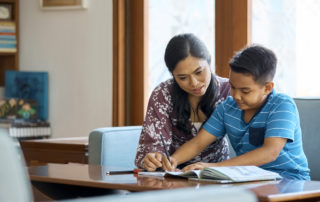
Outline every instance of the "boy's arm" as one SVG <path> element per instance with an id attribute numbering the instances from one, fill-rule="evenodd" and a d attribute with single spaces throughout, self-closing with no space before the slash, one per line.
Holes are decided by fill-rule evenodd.
<path id="1" fill-rule="evenodd" d="M 191 165 L 185 167 L 182 171 L 192 170 L 196 169 L 200 169 L 204 167 L 213 166 L 211 167 L 218 166 L 236 166 L 253 165 L 260 166 L 271 162 L 275 160 L 276 160 L 287 141 L 287 139 L 286 138 L 274 137 L 268 137 L 267 139 L 266 137 L 262 147 L 256 149 L 231 159 L 217 163 L 206 164 L 200 163 L 191 164 Z"/>
<path id="2" fill-rule="evenodd" d="M 201 152 L 203 150 L 210 144 L 216 140 L 216 137 L 205 130 L 201 129 L 199 133 L 193 138 L 189 141 L 182 145 L 175 153 L 171 155 L 170 160 L 171 160 L 171 164 L 168 162 L 166 158 L 163 158 L 163 162 L 162 162 L 164 171 L 165 170 L 174 171 L 176 168 L 176 166 L 187 161 L 191 159 Z"/>
<path id="3" fill-rule="evenodd" d="M 277 159 L 280 153 L 287 141 L 287 139 L 286 138 L 276 137 L 268 137 L 267 139 L 266 137 L 262 147 L 256 149 L 239 156 L 216 164 L 217 166 L 221 166 L 250 165 L 254 165 L 258 166 L 266 164 L 271 162 Z"/>

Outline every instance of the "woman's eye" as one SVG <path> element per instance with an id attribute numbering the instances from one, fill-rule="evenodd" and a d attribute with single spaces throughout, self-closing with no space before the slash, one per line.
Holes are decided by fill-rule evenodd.
<path id="1" fill-rule="evenodd" d="M 187 78 L 185 77 L 179 77 L 180 80 L 185 80 Z"/>
<path id="2" fill-rule="evenodd" d="M 200 75 L 202 72 L 203 71 L 200 71 L 196 72 L 196 75 Z"/>
<path id="3" fill-rule="evenodd" d="M 244 91 L 241 93 L 245 94 L 249 94 L 251 92 L 249 91 Z"/>

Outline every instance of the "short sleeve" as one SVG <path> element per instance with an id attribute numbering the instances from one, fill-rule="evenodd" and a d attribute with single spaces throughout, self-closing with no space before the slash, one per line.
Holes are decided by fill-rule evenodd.
<path id="1" fill-rule="evenodd" d="M 289 100 L 283 100 L 282 102 L 276 105 L 275 109 L 270 112 L 266 126 L 266 130 L 265 137 L 280 137 L 288 139 L 290 142 L 294 141 L 294 136 L 297 124 L 299 119 L 298 120 L 298 115 L 296 106 L 293 101 Z"/>
<path id="2" fill-rule="evenodd" d="M 213 135 L 217 137 L 223 137 L 225 134 L 226 133 L 224 123 L 224 116 L 225 106 L 225 102 L 224 102 L 219 105 L 218 106 L 211 115 L 209 119 L 206 122 L 203 127 L 206 131 Z"/>

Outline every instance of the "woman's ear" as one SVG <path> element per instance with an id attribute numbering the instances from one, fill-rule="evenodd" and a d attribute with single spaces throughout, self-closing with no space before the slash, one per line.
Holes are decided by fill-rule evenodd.
<path id="1" fill-rule="evenodd" d="M 265 87 L 265 94 L 267 95 L 268 94 L 273 90 L 274 86 L 274 82 L 272 81 L 268 82 L 266 82 Z"/>

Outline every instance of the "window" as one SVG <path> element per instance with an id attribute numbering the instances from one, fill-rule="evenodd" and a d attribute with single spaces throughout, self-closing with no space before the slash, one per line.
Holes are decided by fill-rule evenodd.
<path id="1" fill-rule="evenodd" d="M 252 43 L 262 44 L 271 49 L 276 53 L 278 60 L 278 67 L 275 79 L 275 84 L 278 91 L 283 92 L 292 96 L 320 96 L 320 83 L 319 74 L 320 72 L 317 59 L 319 55 L 318 51 L 320 43 L 320 27 L 317 25 L 320 20 L 320 1 L 316 0 L 252 0 Z"/>
<path id="2" fill-rule="evenodd" d="M 215 64 L 214 55 L 214 9 L 214 1 L 210 0 L 149 0 L 149 65 L 148 63 L 149 70 L 148 74 L 149 76 L 149 96 L 152 91 L 159 83 L 171 78 L 171 75 L 167 69 L 164 60 L 164 55 L 166 46 L 169 40 L 175 35 L 183 33 L 193 33 L 203 41 L 204 41 L 212 56 L 212 60 L 211 64 Z"/>
<path id="3" fill-rule="evenodd" d="M 171 76 L 167 71 L 164 61 L 164 55 L 165 47 L 170 39 L 175 35 L 181 33 L 192 32 L 205 42 L 212 55 L 212 69 L 215 65 L 215 71 L 218 76 L 228 77 L 229 73 L 229 69 L 228 62 L 235 52 L 249 43 L 249 35 L 251 14 L 250 10 L 251 0 L 180 0 L 113 0 L 113 69 L 113 126 L 130 125 L 141 125 L 144 119 L 148 98 L 154 87 Z"/>

